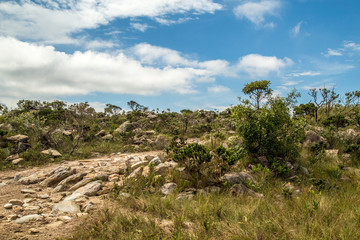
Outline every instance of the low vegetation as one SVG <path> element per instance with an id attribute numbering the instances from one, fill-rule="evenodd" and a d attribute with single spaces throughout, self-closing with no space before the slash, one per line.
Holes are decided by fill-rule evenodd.
<path id="1" fill-rule="evenodd" d="M 62 101 L 45 102 L 21 100 L 16 109 L 9 110 L 2 104 L 0 120 L 0 169 L 18 168 L 77 158 L 86 158 L 118 152 L 162 150 L 161 160 L 175 167 L 169 168 L 165 174 L 160 174 L 154 163 L 147 166 L 147 174 L 140 174 L 135 178 L 129 177 L 132 171 L 126 172 L 121 183 L 115 182 L 109 198 L 109 206 L 91 214 L 85 224 L 78 228 L 70 239 L 360 239 L 360 195 L 359 191 L 360 167 L 360 91 L 346 93 L 343 98 L 332 89 L 312 89 L 308 92 L 312 99 L 309 103 L 296 104 L 300 94 L 294 90 L 285 98 L 273 96 L 269 81 L 262 80 L 247 84 L 242 91 L 248 97 L 224 112 L 183 110 L 179 112 L 152 110 L 133 101 L 128 102 L 131 111 L 126 112 L 117 106 L 108 104 L 103 113 L 98 113 L 86 103 L 68 105 Z M 168 193 L 163 189 L 168 183 L 175 187 Z M 50 149 L 58 151 L 59 155 L 43 152 Z M 13 139 L 23 134 L 27 140 Z"/>

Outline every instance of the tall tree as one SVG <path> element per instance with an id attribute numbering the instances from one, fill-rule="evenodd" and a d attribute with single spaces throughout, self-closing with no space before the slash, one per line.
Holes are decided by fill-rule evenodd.
<path id="1" fill-rule="evenodd" d="M 249 98 L 253 101 L 252 105 L 257 109 L 259 109 L 261 101 L 265 99 L 270 96 L 271 96 L 272 90 L 270 87 L 270 81 L 266 80 L 259 80 L 261 81 L 256 81 L 246 84 L 245 86 L 242 90 L 244 94 L 249 95 Z"/>

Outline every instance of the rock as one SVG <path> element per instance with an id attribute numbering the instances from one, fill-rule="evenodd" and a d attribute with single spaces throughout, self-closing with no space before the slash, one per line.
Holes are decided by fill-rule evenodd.
<path id="1" fill-rule="evenodd" d="M 113 131 L 116 133 L 122 133 L 130 131 L 132 127 L 132 123 L 131 125 L 130 121 L 125 121 L 127 122 L 122 123 L 118 128 Z"/>
<path id="2" fill-rule="evenodd" d="M 31 189 L 21 189 L 21 193 L 26 194 L 34 194 L 37 192 L 35 190 Z"/>
<path id="3" fill-rule="evenodd" d="M 156 166 L 157 166 L 162 163 L 162 160 L 158 157 L 153 158 L 149 163 L 149 167 L 150 165 L 155 167 Z"/>
<path id="4" fill-rule="evenodd" d="M 12 199 L 8 201 L 9 203 L 13 205 L 22 206 L 24 204 L 23 201 L 22 201 L 18 199 Z"/>
<path id="5" fill-rule="evenodd" d="M 120 177 L 120 175 L 118 174 L 111 174 L 109 177 L 109 181 L 111 182 L 115 182 L 119 181 Z"/>
<path id="6" fill-rule="evenodd" d="M 130 169 L 133 170 L 143 166 L 147 165 L 147 162 L 145 161 L 139 161 L 141 162 L 136 162 L 136 163 L 132 165 Z"/>
<path id="7" fill-rule="evenodd" d="M 27 223 L 32 221 L 36 221 L 43 220 L 44 217 L 42 215 L 34 214 L 32 215 L 30 215 L 24 216 L 20 218 L 15 221 L 16 223 L 21 224 Z"/>
<path id="8" fill-rule="evenodd" d="M 95 137 L 102 137 L 106 135 L 106 131 L 104 130 L 103 130 L 99 131 L 99 132 L 95 134 Z"/>
<path id="9" fill-rule="evenodd" d="M 301 171 L 306 175 L 304 176 L 308 176 L 309 174 L 309 170 L 308 169 L 304 167 L 300 167 Z"/>
<path id="10" fill-rule="evenodd" d="M 39 182 L 39 178 L 34 174 L 31 175 L 27 177 L 24 177 L 19 180 L 20 183 L 24 185 L 35 184 Z"/>
<path id="11" fill-rule="evenodd" d="M 143 169 L 142 174 L 142 176 L 147 177 L 150 175 L 150 167 L 149 166 L 145 166 Z"/>
<path id="12" fill-rule="evenodd" d="M 8 216 L 8 220 L 15 220 L 19 217 L 17 216 L 19 215 L 13 214 Z"/>
<path id="13" fill-rule="evenodd" d="M 176 162 L 170 161 L 171 162 L 167 162 L 161 163 L 154 168 L 154 172 L 158 175 L 159 175 L 163 176 L 167 174 L 174 168 L 178 165 Z"/>
<path id="14" fill-rule="evenodd" d="M 132 172 L 128 177 L 127 175 L 127 179 L 136 178 L 142 175 L 143 169 L 143 167 L 140 167 L 138 168 Z"/>
<path id="15" fill-rule="evenodd" d="M 167 143 L 167 141 L 165 137 L 161 135 L 158 135 L 154 143 L 155 143 L 156 146 L 160 149 L 164 149 L 166 147 Z"/>
<path id="16" fill-rule="evenodd" d="M 28 142 L 29 138 L 28 136 L 19 134 L 20 135 L 10 136 L 12 137 L 7 137 L 7 140 L 14 142 Z"/>
<path id="17" fill-rule="evenodd" d="M 16 165 L 21 163 L 25 160 L 23 158 L 19 158 L 14 160 L 13 159 L 12 164 Z"/>
<path id="18" fill-rule="evenodd" d="M 36 234 L 40 232 L 38 229 L 34 228 L 30 228 L 29 231 L 30 234 Z"/>
<path id="19" fill-rule="evenodd" d="M 37 196 L 38 198 L 43 199 L 47 199 L 51 197 L 47 194 L 41 194 Z"/>
<path id="20" fill-rule="evenodd" d="M 175 183 L 167 183 L 163 185 L 160 190 L 162 194 L 167 195 L 168 195 L 174 192 L 177 186 L 177 184 Z"/>
<path id="21" fill-rule="evenodd" d="M 13 154 L 15 155 L 11 155 L 4 160 L 8 162 L 9 162 L 19 158 L 19 154 Z"/>
<path id="22" fill-rule="evenodd" d="M 76 190 L 73 194 L 80 194 L 88 196 L 92 196 L 96 195 L 98 191 L 102 188 L 102 182 L 100 181 L 96 181 L 94 182 L 88 183 L 88 184 Z"/>
<path id="23" fill-rule="evenodd" d="M 194 198 L 195 195 L 193 193 L 187 192 L 185 193 L 181 193 L 177 196 L 176 200 L 182 200 L 186 199 L 190 200 Z"/>
<path id="24" fill-rule="evenodd" d="M 224 176 L 219 179 L 222 181 L 227 181 L 229 184 L 234 185 L 232 184 L 237 184 L 245 182 L 256 182 L 254 178 L 249 174 L 245 172 L 237 172 L 233 173 L 228 173 L 224 175 Z"/>
<path id="25" fill-rule="evenodd" d="M 53 211 L 58 211 L 66 213 L 73 213 L 75 214 L 80 212 L 80 207 L 78 205 L 71 201 L 65 201 L 64 199 L 64 201 L 54 204 L 52 208 Z"/>
<path id="26" fill-rule="evenodd" d="M 1 182 L 0 183 L 0 187 L 6 186 L 8 184 Z"/>
<path id="27" fill-rule="evenodd" d="M 107 174 L 101 173 L 96 174 L 94 177 L 90 178 L 94 181 L 99 180 L 104 181 L 108 181 L 109 177 Z"/>
<path id="28" fill-rule="evenodd" d="M 7 209 L 12 209 L 12 206 L 14 206 L 10 203 L 8 203 L 4 205 L 4 208 Z"/>
<path id="29" fill-rule="evenodd" d="M 63 156 L 56 150 L 52 149 L 47 149 L 49 150 L 45 150 L 41 152 L 42 154 L 51 156 L 57 158 L 55 157 L 59 157 Z"/>
<path id="30" fill-rule="evenodd" d="M 75 193 L 74 191 L 74 193 L 64 199 L 64 201 L 79 201 L 77 200 L 81 199 L 88 197 L 86 196 L 81 193 Z"/>
<path id="31" fill-rule="evenodd" d="M 305 132 L 305 140 L 304 144 L 309 147 L 310 147 L 317 143 L 317 144 L 321 144 L 321 143 L 325 144 L 326 143 L 326 139 L 322 137 L 318 134 L 315 132 L 311 130 Z"/>
<path id="32" fill-rule="evenodd" d="M 113 139 L 113 135 L 112 134 L 108 134 L 104 136 L 100 139 L 107 141 L 109 141 Z"/>
<path id="33" fill-rule="evenodd" d="M 58 220 L 65 222 L 69 222 L 73 219 L 71 217 L 67 216 L 62 216 L 58 217 Z"/>
<path id="34" fill-rule="evenodd" d="M 14 180 L 15 182 L 19 181 L 22 177 L 22 175 L 20 174 L 18 174 L 14 176 Z"/>
<path id="35" fill-rule="evenodd" d="M 338 154 L 339 150 L 337 149 L 332 149 L 328 150 L 325 150 L 325 155 L 332 158 L 336 158 L 336 159 L 338 158 Z"/>
<path id="36" fill-rule="evenodd" d="M 62 134 L 66 136 L 71 136 L 72 135 L 72 131 L 67 130 L 63 130 L 65 131 L 62 131 Z"/>
<path id="37" fill-rule="evenodd" d="M 13 205 L 12 208 L 13 211 L 17 213 L 22 212 L 23 211 L 23 207 L 17 205 Z"/>
<path id="38" fill-rule="evenodd" d="M 84 179 L 80 181 L 71 187 L 70 187 L 69 191 L 74 191 L 81 187 L 82 187 L 91 182 L 92 182 L 92 179 L 88 178 L 84 178 Z"/>
<path id="39" fill-rule="evenodd" d="M 230 192 L 234 195 L 248 195 L 259 198 L 263 197 L 263 194 L 257 193 L 250 189 L 246 187 L 242 182 L 231 187 Z"/>
<path id="40" fill-rule="evenodd" d="M 221 188 L 216 186 L 210 186 L 205 188 L 207 192 L 212 193 L 219 193 L 221 190 Z"/>
<path id="41" fill-rule="evenodd" d="M 94 204 L 91 202 L 87 203 L 83 208 L 83 212 L 84 212 L 88 213 L 90 210 L 94 208 Z"/>
<path id="42" fill-rule="evenodd" d="M 83 179 L 83 177 L 87 174 L 85 173 L 78 173 L 73 175 L 72 175 L 64 179 L 60 182 L 59 183 L 58 185 L 62 185 L 66 186 L 72 184 L 74 184 L 78 182 Z"/>
<path id="43" fill-rule="evenodd" d="M 59 183 L 61 181 L 71 175 L 75 174 L 76 172 L 76 170 L 69 167 L 59 167 L 55 169 L 50 173 L 51 175 L 41 183 L 44 185 L 49 187 Z"/>

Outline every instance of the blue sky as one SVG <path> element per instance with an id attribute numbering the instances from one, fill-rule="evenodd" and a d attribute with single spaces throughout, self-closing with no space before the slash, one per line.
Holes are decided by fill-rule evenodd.
<path id="1" fill-rule="evenodd" d="M 89 101 L 98 111 L 108 102 L 127 109 L 126 102 L 134 100 L 153 109 L 216 109 L 221 110 L 232 104 L 237 104 L 243 85 L 251 81 L 264 79 L 271 80 L 275 94 L 284 96 L 295 87 L 302 93 L 302 101 L 308 101 L 307 89 L 317 87 L 335 88 L 338 93 L 359 90 L 360 46 L 360 1 L 354 0 L 176 0 L 27 0 L 11 1 L 3 0 L 0 5 L 0 102 L 13 107 L 19 99 L 36 99 L 49 101 L 59 99 L 69 102 Z"/>

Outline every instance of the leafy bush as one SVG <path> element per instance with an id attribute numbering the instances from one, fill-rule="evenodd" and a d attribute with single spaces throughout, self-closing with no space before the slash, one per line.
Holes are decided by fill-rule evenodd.
<path id="1" fill-rule="evenodd" d="M 233 149 L 226 149 L 225 147 L 221 146 L 215 150 L 215 151 L 219 157 L 220 157 L 230 165 L 232 165 L 244 157 L 244 153 L 241 148 Z"/>
<path id="2" fill-rule="evenodd" d="M 350 123 L 348 119 L 346 119 L 344 115 L 335 115 L 327 118 L 323 121 L 323 125 L 328 127 L 329 126 L 333 126 L 337 128 L 346 127 Z"/>

